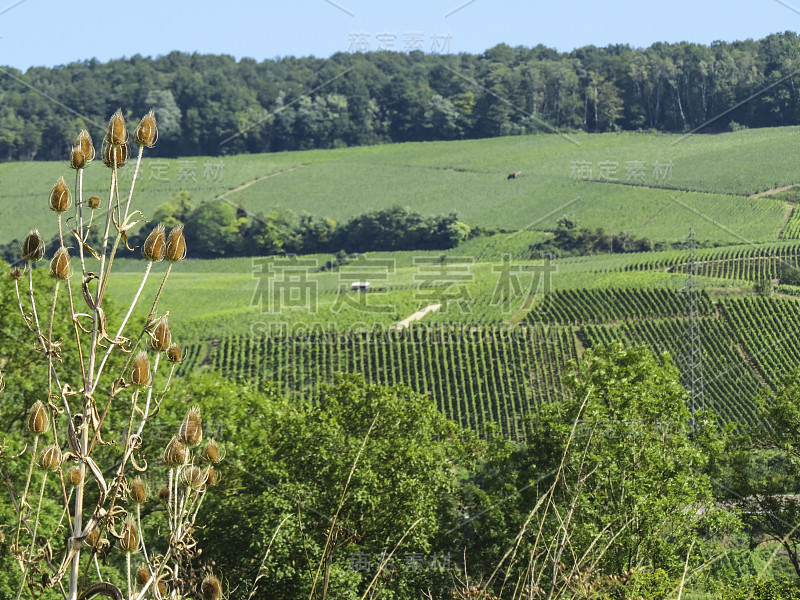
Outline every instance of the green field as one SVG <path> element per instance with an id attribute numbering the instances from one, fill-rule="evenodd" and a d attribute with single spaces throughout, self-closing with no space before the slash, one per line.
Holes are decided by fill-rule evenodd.
<path id="1" fill-rule="evenodd" d="M 510 230 L 546 230 L 564 215 L 576 220 L 579 226 L 631 232 L 657 241 L 674 242 L 692 225 L 700 242 L 722 244 L 778 240 L 790 197 L 744 198 L 757 192 L 796 183 L 800 152 L 794 142 L 800 127 L 742 131 L 711 136 L 690 136 L 626 133 L 574 135 L 569 139 L 554 135 L 536 135 L 455 142 L 416 143 L 288 153 L 176 159 L 144 158 L 137 187 L 136 208 L 148 214 L 179 190 L 190 190 L 195 205 L 225 195 L 226 200 L 256 213 L 277 206 L 341 221 L 369 210 L 400 204 L 427 215 L 457 212 L 469 225 Z M 56 228 L 46 217 L 46 199 L 55 180 L 63 174 L 73 186 L 73 176 L 64 162 L 0 163 L 0 206 L 17 217 L 0 223 L 0 243 L 21 237 L 29 228 L 36 227 L 51 235 Z M 97 194 L 105 199 L 109 171 L 97 160 L 86 171 L 85 195 Z M 121 183 L 122 192 L 130 185 L 132 160 Z M 521 170 L 521 178 L 507 182 L 506 173 Z"/>
<path id="2" fill-rule="evenodd" d="M 800 128 L 780 128 L 691 137 L 628 133 L 573 136 L 576 142 L 554 135 L 369 147 L 263 155 L 144 161 L 134 207 L 148 214 L 178 191 L 188 189 L 195 204 L 220 197 L 253 213 L 279 207 L 343 220 L 366 211 L 399 204 L 428 215 L 457 212 L 466 224 L 504 232 L 475 237 L 448 251 L 369 253 L 336 271 L 329 268 L 332 255 L 187 260 L 174 266 L 159 307 L 169 313 L 175 337 L 187 350 L 182 372 L 210 369 L 258 384 L 275 379 L 289 395 L 311 395 L 337 371 L 359 371 L 378 383 L 406 383 L 432 397 L 447 414 L 480 431 L 496 420 L 509 437 L 524 438 L 526 417 L 542 403 L 560 399 L 568 363 L 593 345 L 619 339 L 672 353 L 681 368 L 686 322 L 687 255 L 686 250 L 559 257 L 545 263 L 532 246 L 551 239 L 556 222 L 566 215 L 581 227 L 629 233 L 678 248 L 691 227 L 701 247 L 696 251 L 707 403 L 727 421 L 749 421 L 754 417 L 753 397 L 764 384 L 774 387 L 800 360 L 790 343 L 800 326 L 800 302 L 792 287 L 782 286 L 773 298 L 757 297 L 752 286 L 800 265 L 800 212 L 793 209 L 800 198 L 797 186 L 754 198 L 752 193 L 795 185 L 800 153 L 792 143 Z M 0 203 L 20 217 L 0 222 L 0 241 L 20 237 L 32 226 L 53 235 L 46 203 L 51 184 L 67 167 L 52 163 L 8 163 L 0 165 Z M 139 286 L 145 262 L 124 250 L 115 265 L 109 293 L 123 307 Z M 143 316 L 164 275 L 165 264 L 156 264 L 148 280 L 137 312 Z M 101 192 L 109 171 L 98 163 L 87 170 L 86 195 Z M 395 326 L 418 310 L 441 304 L 405 330 Z M 371 281 L 367 293 L 350 290 L 354 281 Z M 519 180 L 506 181 L 508 171 L 523 171 Z M 656 161 L 670 171 L 655 171 Z"/>

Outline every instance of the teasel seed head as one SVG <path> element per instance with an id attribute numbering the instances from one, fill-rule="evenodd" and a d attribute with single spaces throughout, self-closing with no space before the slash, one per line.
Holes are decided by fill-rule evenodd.
<path id="1" fill-rule="evenodd" d="M 120 534 L 119 545 L 122 550 L 127 553 L 134 553 L 138 550 L 139 544 L 139 534 L 135 520 L 130 515 L 124 520 Z"/>
<path id="2" fill-rule="evenodd" d="M 168 501 L 170 496 L 170 491 L 168 487 L 164 486 L 159 489 L 158 495 L 160 500 L 163 501 Z"/>
<path id="3" fill-rule="evenodd" d="M 164 225 L 159 223 L 151 232 L 145 240 L 142 250 L 144 257 L 151 262 L 159 262 L 163 260 L 165 256 L 167 247 L 167 243 Z"/>
<path id="4" fill-rule="evenodd" d="M 50 276 L 57 279 L 66 280 L 72 275 L 72 267 L 70 257 L 67 248 L 62 246 L 57 250 L 52 259 L 50 265 Z"/>
<path id="5" fill-rule="evenodd" d="M 70 155 L 70 168 L 77 170 L 85 168 L 87 163 L 86 158 L 78 144 L 72 148 Z"/>
<path id="6" fill-rule="evenodd" d="M 41 468 L 51 472 L 57 472 L 60 468 L 62 460 L 62 455 L 59 445 L 53 444 L 43 449 L 40 454 L 38 463 Z"/>
<path id="7" fill-rule="evenodd" d="M 95 209 L 99 208 L 100 204 L 100 198 L 97 196 L 93 196 L 88 199 L 87 203 L 90 209 Z"/>
<path id="8" fill-rule="evenodd" d="M 212 438 L 207 443 L 204 449 L 202 456 L 203 459 L 209 462 L 216 463 L 220 462 L 221 458 L 220 455 L 220 451 L 218 443 Z"/>
<path id="9" fill-rule="evenodd" d="M 22 258 L 30 262 L 35 262 L 40 260 L 44 257 L 45 251 L 45 246 L 44 241 L 38 231 L 35 229 L 28 233 L 22 245 Z"/>
<path id="10" fill-rule="evenodd" d="M 150 382 L 151 377 L 149 360 L 145 351 L 141 351 L 136 355 L 131 373 L 131 382 L 135 385 L 141 387 L 146 387 Z"/>
<path id="11" fill-rule="evenodd" d="M 214 487 L 218 482 L 219 478 L 218 471 L 212 466 L 208 466 L 205 470 L 204 476 L 205 474 L 206 482 L 208 487 Z"/>
<path id="12" fill-rule="evenodd" d="M 127 144 L 128 136 L 123 115 L 121 109 L 119 109 L 110 117 L 108 128 L 105 139 L 107 143 L 115 145 L 122 145 Z"/>
<path id="13" fill-rule="evenodd" d="M 171 230 L 167 239 L 166 248 L 166 257 L 168 261 L 173 262 L 184 260 L 187 252 L 183 225 L 178 225 Z"/>
<path id="14" fill-rule="evenodd" d="M 213 575 L 207 575 L 201 583 L 201 595 L 203 600 L 219 600 L 222 596 L 222 588 L 219 579 Z"/>
<path id="15" fill-rule="evenodd" d="M 164 462 L 171 467 L 176 467 L 181 465 L 184 463 L 186 454 L 186 449 L 184 445 L 177 437 L 173 437 L 168 444 L 164 452 Z"/>
<path id="16" fill-rule="evenodd" d="M 139 586 L 143 586 L 149 582 L 151 578 L 150 570 L 146 564 L 142 563 L 137 569 L 136 574 L 136 582 Z"/>
<path id="17" fill-rule="evenodd" d="M 123 167 L 127 162 L 129 155 L 128 147 L 127 144 L 117 145 L 107 144 L 104 149 L 103 156 L 104 164 L 110 168 L 113 168 L 116 161 L 117 168 Z"/>
<path id="18" fill-rule="evenodd" d="M 147 498 L 147 493 L 146 486 L 141 477 L 137 476 L 129 487 L 129 496 L 132 502 L 139 504 L 144 503 Z"/>
<path id="19" fill-rule="evenodd" d="M 37 435 L 47 432 L 49 428 L 49 419 L 45 405 L 40 401 L 36 401 L 31 408 L 27 423 L 27 427 L 29 431 Z"/>
<path id="20" fill-rule="evenodd" d="M 63 177 L 61 177 L 54 185 L 51 191 L 49 202 L 50 209 L 59 213 L 63 213 L 70 208 L 72 199 L 70 191 Z"/>
<path id="21" fill-rule="evenodd" d="M 91 547 L 97 547 L 100 540 L 100 531 L 99 527 L 95 527 L 95 528 L 91 530 L 84 540 L 87 545 Z"/>
<path id="22" fill-rule="evenodd" d="M 202 422 L 199 407 L 194 406 L 188 412 L 179 429 L 178 435 L 178 439 L 192 447 L 198 446 L 202 439 Z"/>
<path id="23" fill-rule="evenodd" d="M 138 145 L 152 148 L 158 140 L 158 134 L 156 118 L 153 111 L 151 109 L 141 120 L 135 132 L 135 140 Z"/>
<path id="24" fill-rule="evenodd" d="M 67 480 L 69 484 L 73 486 L 77 486 L 82 483 L 82 479 L 80 469 L 78 466 L 73 466 L 68 469 L 67 474 Z"/>
<path id="25" fill-rule="evenodd" d="M 14 267 L 9 271 L 9 275 L 10 279 L 14 281 L 18 281 L 22 279 L 23 275 L 23 271 L 19 268 L 18 267 Z"/>
<path id="26" fill-rule="evenodd" d="M 180 347 L 176 343 L 172 343 L 167 350 L 167 357 L 170 362 L 175 363 L 180 363 L 182 355 Z"/>
<path id="27" fill-rule="evenodd" d="M 75 147 L 79 149 L 84 156 L 86 165 L 95 159 L 95 149 L 90 135 L 87 130 L 82 130 L 78 135 L 76 142 Z"/>
<path id="28" fill-rule="evenodd" d="M 184 485 L 196 491 L 202 490 L 205 486 L 207 481 L 205 472 L 200 467 L 191 465 L 185 467 L 181 472 L 181 480 Z"/>
<path id="29" fill-rule="evenodd" d="M 165 316 L 155 321 L 152 331 L 151 346 L 158 351 L 166 351 L 169 349 L 171 342 L 171 333 L 167 317 Z"/>

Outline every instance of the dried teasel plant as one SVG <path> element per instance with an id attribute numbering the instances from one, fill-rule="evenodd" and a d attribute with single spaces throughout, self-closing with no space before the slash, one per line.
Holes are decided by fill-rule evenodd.
<path id="1" fill-rule="evenodd" d="M 223 454 L 213 439 L 201 448 L 203 433 L 199 409 L 193 406 L 163 452 L 163 461 L 146 459 L 143 451 L 150 422 L 159 410 L 182 353 L 173 339 L 166 313 L 158 315 L 159 301 L 173 267 L 186 256 L 187 248 L 182 226 L 168 232 L 159 224 L 152 229 L 141 251 L 146 262 L 142 279 L 122 319 L 107 317 L 104 306 L 115 257 L 129 250 L 128 233 L 145 218 L 131 207 L 144 151 L 158 141 L 157 117 L 151 110 L 141 120 L 132 137 L 139 149 L 129 190 L 121 192 L 120 169 L 131 159 L 128 128 L 121 109 L 110 118 L 99 155 L 110 170 L 107 201 L 95 196 L 84 198 L 84 173 L 97 155 L 89 132 L 80 131 L 66 160 L 75 173 L 74 188 L 61 176 L 52 187 L 42 212 L 57 218 L 57 245 L 49 264 L 53 299 L 45 309 L 35 293 L 34 267 L 46 256 L 45 239 L 33 228 L 22 242 L 21 258 L 25 268 L 13 268 L 10 273 L 22 319 L 31 334 L 33 348 L 43 354 L 48 384 L 29 411 L 24 427 L 31 441 L 19 458 L 27 461 L 27 475 L 20 485 L 8 485 L 17 520 L 12 526 L 11 552 L 19 567 L 18 600 L 27 589 L 35 598 L 53 588 L 67 600 L 82 600 L 96 595 L 137 600 L 195 595 L 217 599 L 223 594 L 218 579 L 194 580 L 192 562 L 200 553 L 194 538 L 196 519 L 208 489 L 219 480 L 216 464 Z M 151 556 L 142 523 L 142 509 L 149 501 L 167 505 L 168 529 L 162 532 L 164 553 Z M 132 335 L 126 331 L 143 292 L 154 263 L 166 260 L 168 264 L 142 328 Z M 98 559 L 113 560 L 124 564 L 127 588 L 124 592 L 102 578 Z M 56 502 L 63 512 L 56 528 L 42 514 L 43 506 Z M 112 418 L 124 424 L 120 443 L 106 440 Z M 153 494 L 147 483 L 160 475 L 151 473 L 160 464 L 168 481 Z M 69 323 L 68 339 L 56 339 L 53 325 L 61 320 Z M 77 358 L 77 368 L 61 358 L 67 350 Z M 55 492 L 49 503 L 44 502 L 47 490 Z M 139 564 L 134 572 L 131 561 L 135 555 Z M 91 247 L 90 234 L 101 242 Z"/>

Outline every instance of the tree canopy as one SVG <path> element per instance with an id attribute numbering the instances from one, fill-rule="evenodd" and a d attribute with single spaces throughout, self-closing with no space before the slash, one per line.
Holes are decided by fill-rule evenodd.
<path id="1" fill-rule="evenodd" d="M 13 77 L 0 74 L 0 160 L 62 159 L 77 129 L 91 129 L 124 103 L 135 120 L 152 107 L 158 114 L 162 136 L 153 154 L 164 156 L 212 155 L 338 147 L 393 142 L 478 138 L 558 130 L 576 131 L 653 130 L 677 132 L 695 130 L 714 132 L 735 128 L 800 124 L 800 93 L 796 74 L 800 61 L 800 36 L 788 31 L 760 39 L 709 44 L 657 43 L 645 49 L 617 43 L 603 48 L 588 46 L 561 53 L 541 45 L 533 47 L 499 45 L 480 54 L 439 55 L 410 52 L 337 53 L 326 59 L 311 57 L 264 60 L 173 52 L 156 58 L 137 56 L 102 63 L 95 59 L 49 68 L 35 67 L 24 73 L 8 68 Z M 34 90 L 48 90 L 60 103 L 51 102 Z"/>

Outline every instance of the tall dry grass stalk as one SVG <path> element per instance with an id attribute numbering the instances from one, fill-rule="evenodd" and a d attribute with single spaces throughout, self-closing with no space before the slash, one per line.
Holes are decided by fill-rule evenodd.
<path id="1" fill-rule="evenodd" d="M 115 258 L 128 244 L 128 232 L 145 217 L 131 207 L 144 149 L 153 147 L 158 137 L 156 117 L 151 110 L 141 120 L 132 139 L 139 147 L 132 180 L 126 198 L 120 196 L 120 168 L 129 160 L 128 130 L 121 110 L 111 116 L 100 154 L 109 171 L 109 190 L 104 219 L 99 213 L 101 201 L 98 197 L 84 198 L 84 173 L 97 155 L 90 135 L 82 130 L 68 156 L 69 165 L 75 172 L 74 191 L 61 176 L 53 187 L 47 202 L 58 222 L 58 245 L 48 269 L 55 283 L 47 313 L 37 307 L 33 269 L 45 256 L 45 244 L 39 232 L 32 229 L 23 242 L 22 255 L 27 271 L 27 291 L 23 270 L 11 270 L 21 317 L 33 336 L 35 348 L 45 356 L 48 384 L 30 410 L 26 425 L 32 441 L 24 487 L 8 486 L 17 515 L 11 549 L 21 572 L 17 600 L 28 590 L 34 597 L 53 587 L 67 600 L 81 600 L 98 595 L 116 599 L 175 598 L 194 593 L 219 599 L 222 585 L 212 573 L 197 581 L 190 563 L 196 557 L 195 522 L 207 490 L 219 480 L 214 464 L 220 460 L 220 448 L 214 440 L 202 446 L 202 422 L 198 407 L 193 407 L 162 455 L 168 475 L 164 493 L 157 495 L 168 515 L 168 529 L 159 554 L 149 552 L 142 525 L 142 506 L 150 499 L 145 478 L 153 475 L 143 454 L 147 425 L 159 409 L 181 355 L 180 347 L 172 341 L 167 312 L 159 316 L 159 301 L 174 264 L 186 256 L 186 242 L 180 226 L 167 234 L 160 224 L 153 229 L 142 250 L 146 263 L 141 282 L 120 323 L 110 323 L 103 308 Z M 153 298 L 144 326 L 131 337 L 125 337 L 128 323 L 141 298 L 153 264 L 165 259 L 170 263 Z M 48 530 L 40 515 L 49 477 L 60 481 L 61 492 L 52 498 L 62 505 L 62 516 L 57 526 Z M 127 587 L 124 593 L 100 574 L 98 558 L 119 551 Z M 114 444 L 102 434 L 111 411 L 129 410 L 126 431 L 116 453 L 104 450 Z M 68 340 L 54 339 L 53 324 L 65 318 L 72 329 Z M 78 368 L 70 372 L 61 360 L 67 344 L 76 353 Z M 31 502 L 30 489 L 37 465 L 41 471 L 38 499 Z M 99 247 L 89 246 L 90 233 L 101 230 Z M 70 248 L 79 265 L 74 274 Z"/>

